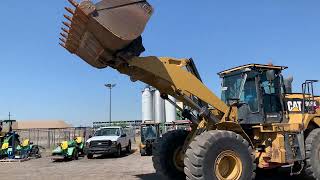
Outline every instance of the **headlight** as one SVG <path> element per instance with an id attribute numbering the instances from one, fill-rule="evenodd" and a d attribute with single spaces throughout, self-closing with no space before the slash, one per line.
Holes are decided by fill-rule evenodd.
<path id="1" fill-rule="evenodd" d="M 117 141 L 112 141 L 112 145 L 115 146 L 117 145 Z"/>
<path id="2" fill-rule="evenodd" d="M 86 147 L 89 147 L 90 146 L 90 142 L 86 142 Z"/>

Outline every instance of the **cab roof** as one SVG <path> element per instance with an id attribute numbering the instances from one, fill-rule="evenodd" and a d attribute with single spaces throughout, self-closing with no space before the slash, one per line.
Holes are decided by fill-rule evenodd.
<path id="1" fill-rule="evenodd" d="M 218 75 L 226 75 L 233 72 L 245 69 L 245 68 L 256 69 L 260 69 L 277 70 L 283 70 L 289 68 L 285 66 L 276 66 L 268 64 L 247 64 L 245 65 L 239 66 L 229 69 L 219 72 Z"/>

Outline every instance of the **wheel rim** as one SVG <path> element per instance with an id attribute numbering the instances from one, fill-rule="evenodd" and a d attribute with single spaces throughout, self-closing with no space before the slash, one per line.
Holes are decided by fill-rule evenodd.
<path id="1" fill-rule="evenodd" d="M 173 156 L 173 163 L 174 165 L 179 171 L 183 171 L 184 167 L 184 164 L 182 151 L 182 147 L 179 147 L 174 151 Z"/>
<path id="2" fill-rule="evenodd" d="M 220 153 L 216 159 L 214 167 L 214 172 L 218 179 L 221 180 L 236 180 L 240 179 L 242 172 L 242 164 L 241 160 L 238 155 L 235 152 L 228 150 Z"/>

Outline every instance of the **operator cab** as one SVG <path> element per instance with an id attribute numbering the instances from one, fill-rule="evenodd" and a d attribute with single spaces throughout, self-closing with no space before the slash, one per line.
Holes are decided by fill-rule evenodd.
<path id="1" fill-rule="evenodd" d="M 281 71 L 288 68 L 284 66 L 263 65 L 257 64 L 248 64 L 223 71 L 217 74 L 222 78 L 222 100 L 229 105 L 237 103 L 238 109 L 238 117 L 240 124 L 250 124 L 271 123 L 282 122 L 284 119 L 284 112 L 286 111 L 284 103 L 284 97 L 285 93 L 288 93 L 286 89 L 291 89 L 291 84 L 285 86 L 284 80 Z"/>
<path id="2" fill-rule="evenodd" d="M 150 140 L 154 140 L 160 137 L 160 130 L 159 126 L 160 124 L 155 122 L 147 121 L 149 122 L 145 122 L 141 124 L 141 142 L 150 141 Z"/>

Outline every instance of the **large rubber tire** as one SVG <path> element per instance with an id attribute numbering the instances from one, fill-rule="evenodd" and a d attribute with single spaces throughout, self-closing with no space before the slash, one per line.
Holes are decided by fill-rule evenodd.
<path id="1" fill-rule="evenodd" d="M 319 165 L 320 159 L 320 128 L 318 128 L 311 131 L 311 132 L 308 136 L 305 141 L 306 153 L 306 159 L 305 172 L 305 176 L 319 180 L 320 178 L 320 163 Z"/>
<path id="2" fill-rule="evenodd" d="M 30 153 L 30 156 L 33 157 L 37 158 L 41 158 L 40 150 L 38 146 L 37 145 L 33 145 L 35 146 L 32 146 Z"/>
<path id="3" fill-rule="evenodd" d="M 178 168 L 177 165 L 174 160 L 174 155 L 176 151 L 177 150 L 181 149 L 188 135 L 188 131 L 182 130 L 174 130 L 176 131 L 172 131 L 168 132 L 154 142 L 152 154 L 153 154 L 152 161 L 153 159 L 153 165 L 157 173 L 161 175 L 165 179 L 175 179 L 173 180 L 185 179 L 185 175 L 183 171 L 183 167 Z"/>
<path id="4" fill-rule="evenodd" d="M 255 178 L 255 172 L 256 168 L 254 151 L 249 144 L 242 136 L 237 134 L 233 132 L 227 131 L 214 130 L 212 131 L 204 132 L 204 133 L 196 137 L 194 141 L 190 144 L 188 150 L 187 148 L 186 155 L 184 161 L 185 166 L 184 171 L 187 177 L 186 180 L 218 180 L 217 173 L 216 175 L 217 162 L 222 162 L 221 155 L 225 153 L 229 154 L 233 154 L 240 163 L 237 167 L 241 167 L 241 170 L 238 171 L 238 176 L 233 177 L 234 179 L 241 180 L 250 180 Z M 223 178 L 232 180 L 229 178 L 223 174 Z M 228 158 L 227 160 L 228 164 L 230 162 Z"/>

